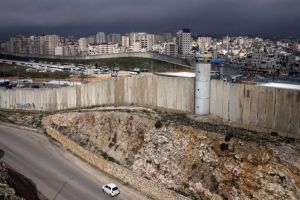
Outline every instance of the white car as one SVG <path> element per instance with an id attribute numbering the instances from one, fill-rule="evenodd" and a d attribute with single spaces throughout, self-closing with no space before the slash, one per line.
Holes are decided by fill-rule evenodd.
<path id="1" fill-rule="evenodd" d="M 108 184 L 102 186 L 102 191 L 107 193 L 108 194 L 112 196 L 116 196 L 116 195 L 120 194 L 120 192 L 117 186 L 118 185 L 116 185 L 112 183 Z"/>

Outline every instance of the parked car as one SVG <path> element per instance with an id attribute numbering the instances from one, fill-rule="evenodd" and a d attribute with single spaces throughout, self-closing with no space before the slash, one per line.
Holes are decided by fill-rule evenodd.
<path id="1" fill-rule="evenodd" d="M 102 186 L 102 191 L 112 196 L 116 196 L 116 195 L 120 194 L 120 192 L 118 188 L 114 183 L 109 183 L 111 184 L 107 184 Z"/>

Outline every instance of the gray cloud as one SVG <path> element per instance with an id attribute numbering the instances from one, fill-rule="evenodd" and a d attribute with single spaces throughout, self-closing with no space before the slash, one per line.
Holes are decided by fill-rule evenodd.
<path id="1" fill-rule="evenodd" d="M 93 33 L 97 31 L 116 32 L 141 31 L 159 32 L 166 31 L 174 31 L 179 28 L 186 27 L 191 28 L 194 33 L 207 34 L 250 34 L 284 36 L 296 36 L 300 37 L 300 0 L 187 0 L 50 0 L 10 0 L 1 2 L 0 13 L 0 39 L 4 38 L 17 33 L 30 34 L 52 33 L 85 35 Z"/>

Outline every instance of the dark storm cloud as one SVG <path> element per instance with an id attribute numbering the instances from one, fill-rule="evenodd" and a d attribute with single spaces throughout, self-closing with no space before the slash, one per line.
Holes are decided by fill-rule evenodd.
<path id="1" fill-rule="evenodd" d="M 194 33 L 207 34 L 250 34 L 284 36 L 300 36 L 300 0 L 7 0 L 1 2 L 0 13 L 0 39 L 16 33 L 31 34 L 51 33 L 70 34 L 90 34 L 98 31 L 113 32 L 142 31 L 156 32 L 171 31 L 184 27 L 190 27 Z"/>

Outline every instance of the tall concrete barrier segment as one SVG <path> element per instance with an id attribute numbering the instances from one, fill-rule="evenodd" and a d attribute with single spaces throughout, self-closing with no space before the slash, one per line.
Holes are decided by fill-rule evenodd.
<path id="1" fill-rule="evenodd" d="M 137 106 L 141 106 L 150 108 L 189 113 L 193 113 L 194 97 L 194 83 L 193 79 L 180 77 L 176 78 L 152 75 L 140 75 L 142 76 L 122 77 L 84 84 L 80 86 L 50 89 L 49 88 L 33 89 L 0 89 L 0 108 L 9 109 L 22 109 L 29 110 L 52 111 L 75 108 L 112 105 L 119 106 L 124 105 Z"/>
<path id="2" fill-rule="evenodd" d="M 80 86 L 51 89 L 0 89 L 0 108 L 7 109 L 17 109 L 47 111 L 53 111 L 67 109 L 109 105 L 118 106 L 139 106 L 143 107 L 176 112 L 190 113 L 194 113 L 194 78 L 173 77 L 152 75 L 140 75 L 142 76 L 123 77 L 84 84 Z M 255 85 L 228 83 L 221 80 L 211 80 L 210 94 L 210 115 L 219 117 L 224 122 L 233 123 L 245 128 L 257 127 L 272 130 L 284 136 L 296 138 L 300 138 L 300 90 L 281 89 L 266 87 Z"/>
<path id="3" fill-rule="evenodd" d="M 48 55 L 26 54 L 18 53 L 4 52 L 0 52 L 0 55 L 12 56 L 24 58 L 48 59 L 59 60 L 96 60 L 100 59 L 121 58 L 146 58 L 170 63 L 186 67 L 191 67 L 193 61 L 186 60 L 181 58 L 169 56 L 168 55 L 160 54 L 152 52 L 125 52 L 121 53 L 103 54 L 96 55 L 82 56 L 66 56 Z"/>
<path id="4" fill-rule="evenodd" d="M 295 138 L 300 138 L 300 90 L 295 90 L 283 89 L 244 84 L 237 84 L 225 82 L 218 80 L 211 80 L 211 90 L 210 111 L 211 115 L 217 116 L 226 121 L 241 125 L 246 128 L 251 127 L 256 127 L 274 130 L 284 136 Z"/>

